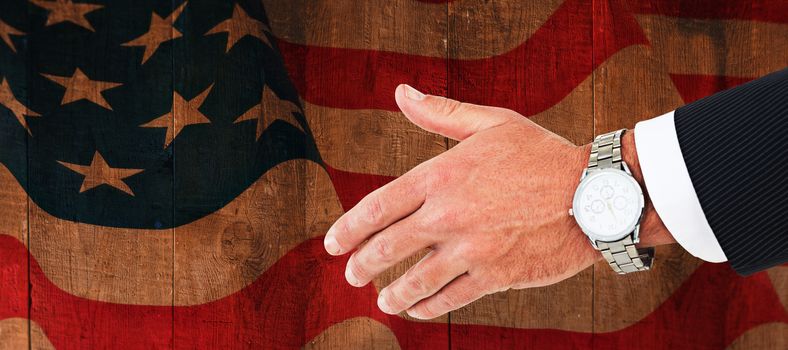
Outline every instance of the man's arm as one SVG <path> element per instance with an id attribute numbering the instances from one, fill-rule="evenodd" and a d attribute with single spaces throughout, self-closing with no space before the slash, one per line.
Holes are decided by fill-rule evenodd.
<path id="1" fill-rule="evenodd" d="M 390 267 L 426 248 L 430 253 L 394 282 L 380 291 L 378 304 L 385 313 L 406 312 L 416 318 L 433 318 L 463 306 L 487 294 L 513 288 L 542 286 L 566 279 L 600 259 L 600 253 L 593 249 L 573 218 L 567 214 L 579 178 L 588 161 L 590 145 L 576 146 L 510 110 L 466 104 L 436 96 L 425 95 L 407 86 L 399 86 L 395 97 L 405 116 L 424 129 L 462 142 L 370 194 L 335 222 L 325 237 L 326 250 L 333 256 L 353 252 L 347 264 L 346 278 L 353 286 L 363 286 Z M 714 262 L 730 259 L 739 272 L 748 273 L 786 260 L 788 217 L 782 213 L 788 206 L 786 174 L 786 75 L 785 70 L 753 84 L 693 103 L 624 135 L 621 155 L 644 190 L 646 201 L 640 236 L 640 247 L 678 242 L 695 255 Z M 669 130 L 673 136 L 660 138 L 658 130 Z"/>
<path id="2" fill-rule="evenodd" d="M 326 250 L 333 255 L 352 253 L 346 268 L 346 278 L 353 286 L 363 286 L 390 267 L 424 249 L 430 252 L 401 277 L 380 291 L 378 305 L 386 313 L 406 312 L 416 318 L 433 318 L 463 306 L 487 294 L 509 289 L 542 286 L 555 283 L 576 274 L 601 258 L 568 212 L 581 175 L 588 162 L 589 146 L 576 146 L 511 110 L 466 104 L 436 96 L 426 96 L 407 86 L 399 86 L 396 92 L 397 103 L 410 120 L 424 129 L 461 141 L 457 146 L 424 163 L 367 196 L 334 223 L 325 237 Z M 641 245 L 651 245 L 674 242 L 649 203 L 641 227 Z M 631 134 L 624 138 L 624 158 L 632 167 L 636 178 L 642 181 Z"/>
<path id="3" fill-rule="evenodd" d="M 788 206 L 788 68 L 746 84 L 708 97 L 682 107 L 664 116 L 637 124 L 636 133 L 638 152 L 642 156 L 646 183 L 657 211 L 678 242 L 693 255 L 708 261 L 729 261 L 739 274 L 749 274 L 788 261 L 788 215 L 783 214 Z M 680 163 L 671 167 L 670 162 Z"/>
<path id="4" fill-rule="evenodd" d="M 678 243 L 696 257 L 712 262 L 730 261 L 739 274 L 749 274 L 788 261 L 788 218 L 779 212 L 788 206 L 788 183 L 781 174 L 788 170 L 788 132 L 788 68 L 752 82 L 705 98 L 653 119 L 637 123 L 635 137 L 647 188 L 657 212 Z"/>

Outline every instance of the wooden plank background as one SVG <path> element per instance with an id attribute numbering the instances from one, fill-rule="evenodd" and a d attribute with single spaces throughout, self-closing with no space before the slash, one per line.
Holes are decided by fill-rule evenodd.
<path id="1" fill-rule="evenodd" d="M 369 312 L 332 325 L 314 335 L 305 330 L 324 320 L 312 315 L 310 295 L 293 295 L 291 309 L 237 310 L 232 315 L 198 311 L 236 295 L 234 309 L 262 303 L 240 293 L 259 280 L 274 264 L 305 242 L 321 235 L 343 211 L 343 187 L 354 183 L 338 183 L 335 173 L 373 174 L 383 179 L 398 176 L 451 147 L 457 142 L 422 131 L 392 108 L 391 75 L 404 69 L 375 70 L 401 63 L 401 57 L 428 62 L 433 70 L 401 74 L 414 80 L 404 82 L 428 92 L 479 103 L 497 103 L 523 112 L 530 119 L 578 144 L 590 142 L 592 137 L 672 110 L 691 100 L 695 90 L 681 90 L 705 79 L 712 81 L 711 87 L 698 88 L 703 93 L 726 87 L 723 77 L 744 81 L 788 66 L 788 10 L 775 1 L 701 2 L 672 7 L 668 2 L 632 0 L 631 1 L 545 0 L 263 0 L 243 3 L 247 13 L 266 13 L 268 28 L 258 27 L 279 46 L 287 67 L 289 47 L 348 48 L 359 52 L 382 52 L 380 56 L 371 56 L 365 71 L 346 78 L 362 80 L 370 94 L 358 98 L 365 103 L 341 106 L 305 96 L 302 90 L 300 107 L 324 165 L 302 159 L 284 162 L 266 172 L 235 200 L 209 216 L 171 229 L 134 230 L 98 226 L 57 219 L 25 195 L 27 173 L 15 176 L 8 171 L 11 162 L 25 162 L 28 152 L 42 152 L 22 131 L 0 129 L 0 148 L 25 149 L 14 158 L 0 159 L 1 233 L 20 241 L 30 252 L 14 265 L 0 266 L 0 276 L 23 276 L 25 284 L 0 285 L 6 295 L 23 295 L 30 301 L 16 306 L 21 317 L 0 319 L 0 349 L 54 348 L 50 339 L 75 339 L 70 347 L 96 347 L 107 336 L 79 323 L 91 318 L 107 317 L 105 322 L 118 322 L 103 313 L 103 304 L 53 315 L 51 302 L 73 297 L 121 305 L 120 311 L 163 315 L 158 321 L 165 329 L 151 346 L 166 349 L 190 344 L 193 330 L 206 324 L 255 332 L 255 314 L 275 325 L 280 320 L 304 320 L 298 335 L 282 334 L 283 339 L 302 339 L 303 347 L 313 349 L 447 347 L 478 348 L 493 334 L 498 342 L 527 349 L 545 344 L 516 330 L 560 330 L 589 335 L 619 331 L 648 317 L 704 264 L 675 245 L 658 248 L 657 267 L 650 273 L 616 276 L 602 262 L 552 287 L 497 293 L 429 323 L 443 335 L 433 343 L 424 343 L 423 333 L 396 334 L 394 327 Z M 782 349 L 788 347 L 788 324 L 769 323 L 750 330 L 732 341 L 730 349 Z M 36 105 L 27 96 L 27 87 L 49 82 L 11 74 L 11 67 L 24 67 L 24 71 L 50 62 L 27 61 L 0 54 L 0 76 L 15 80 L 13 94 L 25 106 Z M 197 72 L 182 71 L 174 84 L 188 101 L 210 87 L 200 82 Z M 788 304 L 788 273 L 784 265 L 763 273 L 777 292 L 784 309 Z M 172 192 L 177 185 L 199 189 L 224 186 L 221 182 L 207 184 L 178 173 L 179 151 L 173 148 Z M 182 2 L 163 2 L 153 10 L 179 28 L 195 23 L 194 12 L 167 18 Z M 304 85 L 322 91 L 343 89 L 345 81 L 299 80 L 297 72 L 289 72 L 297 87 Z M 40 9 L 30 8 L 30 18 L 7 18 L 0 13 L 0 20 L 21 29 L 44 21 Z M 373 284 L 379 290 L 399 276 L 421 257 L 416 256 L 388 271 Z M 556 86 L 577 80 L 555 103 L 538 100 L 545 85 Z M 195 53 L 175 44 L 157 53 L 177 65 Z M 277 333 L 250 339 L 242 345 L 254 348 L 263 346 L 292 347 L 284 340 L 277 344 Z M 343 62 L 315 54 L 312 62 L 327 71 L 347 72 Z M 539 61 L 545 54 L 565 59 L 574 75 L 562 76 L 554 67 Z M 217 349 L 226 345 L 226 337 L 208 335 L 193 344 Z M 48 289 L 29 270 L 34 258 L 42 274 L 60 290 Z M 260 97 L 260 108 L 267 113 L 283 96 Z M 192 210 L 175 196 L 171 207 L 174 217 Z M 346 298 L 346 289 L 338 288 L 318 291 L 337 299 Z M 0 122 L 16 121 L 16 115 L 0 107 Z M 26 284 L 49 291 L 31 299 Z M 120 330 L 136 326 L 129 319 L 109 326 Z M 73 322 L 50 328 L 39 326 L 66 318 Z M 760 6 L 785 10 L 783 13 L 760 14 Z M 140 144 L 141 154 L 161 147 L 160 144 Z M 217 11 L 217 16 L 231 16 L 231 6 L 206 11 Z M 277 314 L 276 310 L 298 310 L 301 315 Z M 596 347 L 594 336 L 578 346 Z M 63 57 L 79 56 L 78 45 Z M 658 321 L 645 326 L 659 334 Z M 206 60 L 220 66 L 224 61 L 209 56 Z M 197 9 L 209 2 L 190 1 Z M 564 22 L 550 22 L 560 12 Z M 622 31 L 633 24 L 642 31 Z M 402 315 L 411 325 L 422 322 Z M 609 53 L 624 42 L 632 45 Z M 176 111 L 172 124 L 182 122 Z M 209 147 L 194 152 L 211 154 Z"/>

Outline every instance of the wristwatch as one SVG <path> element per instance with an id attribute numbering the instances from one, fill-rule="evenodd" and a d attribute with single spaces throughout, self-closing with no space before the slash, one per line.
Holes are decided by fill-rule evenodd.
<path id="1" fill-rule="evenodd" d="M 639 183 L 635 180 L 621 154 L 621 137 L 627 129 L 622 129 L 597 136 L 592 145 L 588 166 L 583 173 L 575 194 L 569 214 L 574 217 L 580 227 L 590 240 L 593 247 L 599 250 L 612 269 L 619 274 L 649 270 L 653 260 L 654 248 L 639 249 L 634 246 L 639 242 L 639 229 L 644 207 L 644 196 Z"/>

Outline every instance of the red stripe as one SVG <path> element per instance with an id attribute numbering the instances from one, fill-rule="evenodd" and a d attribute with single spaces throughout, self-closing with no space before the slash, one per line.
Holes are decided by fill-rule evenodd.
<path id="1" fill-rule="evenodd" d="M 427 57 L 391 52 L 369 50 L 308 46 L 279 40 L 278 45 L 291 78 L 302 98 L 313 104 L 344 109 L 369 109 L 398 110 L 393 98 L 393 91 L 399 83 L 408 83 L 430 94 L 446 95 L 446 59 Z"/>
<path id="2" fill-rule="evenodd" d="M 750 0 L 746 1 L 736 0 L 705 0 L 683 1 L 648 0 L 628 0 L 635 13 L 671 16 L 675 17 L 705 19 L 733 19 L 783 23 L 788 23 L 788 1 L 782 0 Z M 454 0 L 416 0 L 427 3 L 449 3 Z"/>
<path id="3" fill-rule="evenodd" d="M 750 77 L 737 77 L 713 75 L 685 74 L 670 74 L 671 79 L 685 103 L 690 103 L 707 96 L 709 96 L 726 89 L 731 88 L 749 81 L 755 79 Z"/>
<path id="4" fill-rule="evenodd" d="M 589 76 L 595 67 L 623 48 L 648 42 L 634 19 L 616 0 L 610 5 L 602 4 L 593 10 L 591 0 L 567 0 L 528 40 L 510 52 L 493 57 L 473 60 L 447 59 L 381 51 L 307 46 L 279 40 L 279 46 L 291 78 L 304 99 L 311 103 L 336 108 L 398 110 L 392 94 L 399 83 L 407 83 L 431 94 L 449 95 L 454 98 L 469 102 L 506 107 L 528 116 L 541 112 L 560 101 Z M 593 12 L 615 11 L 615 15 L 608 15 L 609 20 L 599 24 L 596 37 L 592 34 Z M 448 77 L 452 78 L 452 89 L 447 91 Z M 591 43 L 600 38 L 593 48 Z"/>
<path id="5" fill-rule="evenodd" d="M 376 307 L 375 287 L 353 288 L 344 281 L 343 272 L 347 257 L 335 258 L 325 254 L 321 238 L 316 238 L 303 243 L 287 254 L 249 286 L 232 295 L 203 305 L 183 307 L 124 305 L 89 300 L 65 293 L 48 280 L 33 257 L 29 260 L 33 319 L 57 349 L 98 348 L 148 349 L 174 346 L 178 348 L 239 348 L 243 347 L 286 348 L 300 347 L 332 325 L 353 317 L 366 316 L 388 325 L 404 349 L 425 349 L 446 348 L 448 341 L 447 324 L 414 322 L 381 313 Z M 725 264 L 704 264 L 695 272 L 662 304 L 645 318 L 621 330 L 596 334 L 546 329 L 519 329 L 490 326 L 452 324 L 452 345 L 461 348 L 487 349 L 520 347 L 564 349 L 587 348 L 652 348 L 656 349 L 723 348 L 747 330 L 769 322 L 788 323 L 788 317 L 766 272 L 744 278 L 738 277 Z M 28 252 L 18 240 L 9 236 L 0 237 L 0 318 L 27 317 L 27 280 Z"/>
<path id="6" fill-rule="evenodd" d="M 326 169 L 336 190 L 337 195 L 344 210 L 348 211 L 365 196 L 376 189 L 395 179 L 397 177 L 380 175 L 355 173 L 336 169 L 326 163 Z"/>
<path id="7" fill-rule="evenodd" d="M 746 20 L 783 23 L 788 23 L 788 1 L 782 0 L 750 0 L 746 1 L 736 0 L 704 0 L 682 1 L 647 0 L 628 0 L 633 11 L 637 13 L 701 19 L 719 19 Z"/>

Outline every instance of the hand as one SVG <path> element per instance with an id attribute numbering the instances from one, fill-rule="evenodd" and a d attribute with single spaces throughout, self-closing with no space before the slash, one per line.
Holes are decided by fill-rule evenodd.
<path id="1" fill-rule="evenodd" d="M 406 85 L 400 85 L 395 92 L 396 102 L 409 120 L 427 130 L 462 142 L 444 153 L 419 165 L 399 178 L 371 193 L 334 223 L 325 237 L 325 248 L 331 255 L 340 255 L 356 250 L 349 259 L 345 273 L 347 281 L 354 286 L 361 287 L 389 268 L 425 248 L 430 250 L 425 257 L 390 285 L 380 291 L 378 305 L 383 312 L 394 314 L 405 311 L 413 317 L 425 319 L 433 318 L 461 307 L 487 294 L 506 290 L 550 285 L 574 275 L 601 258 L 568 212 L 580 176 L 588 161 L 590 146 L 577 146 L 539 126 L 512 110 L 467 104 L 435 96 L 427 96 Z M 641 230 L 641 241 L 646 244 L 667 243 L 672 240 L 649 204 Z M 630 132 L 624 141 L 625 159 L 639 178 L 639 171 Z"/>

